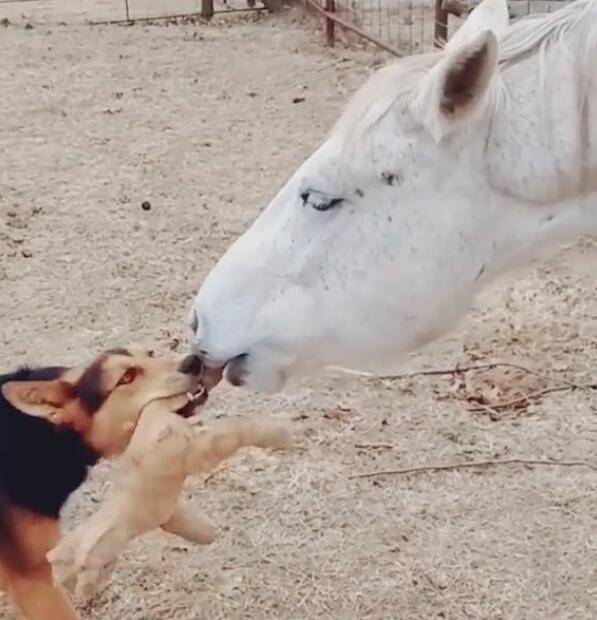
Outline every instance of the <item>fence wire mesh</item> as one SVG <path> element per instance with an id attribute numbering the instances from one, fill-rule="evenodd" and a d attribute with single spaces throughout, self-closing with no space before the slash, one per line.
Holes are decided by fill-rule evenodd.
<path id="1" fill-rule="evenodd" d="M 392 49 L 401 54 L 410 54 L 427 51 L 433 47 L 437 32 L 438 14 L 435 0 L 335 0 L 334 12 L 344 21 L 354 26 L 377 42 Z M 512 0 L 509 4 L 511 18 L 516 19 L 532 13 L 551 12 L 570 0 Z M 446 28 L 448 37 L 459 27 L 466 15 L 477 3 L 470 0 L 456 0 L 442 5 L 464 11 L 460 17 L 454 13 L 439 15 L 441 22 L 438 26 Z M 324 0 L 312 0 L 321 2 Z"/>
<path id="2" fill-rule="evenodd" d="M 337 10 L 343 15 L 343 19 L 353 24 L 371 36 L 376 40 L 391 48 L 404 53 L 415 53 L 433 46 L 435 5 L 433 1 L 406 2 L 398 0 L 337 0 Z"/>
<path id="3" fill-rule="evenodd" d="M 428 50 L 433 47 L 439 18 L 449 37 L 458 28 L 462 20 L 454 14 L 438 13 L 435 0 L 302 0 L 318 7 L 320 12 L 328 11 L 356 30 L 350 38 L 362 36 L 399 54 L 412 54 Z M 94 21 L 92 20 L 159 19 L 174 15 L 200 14 L 205 11 L 205 0 L 0 0 L 0 19 L 19 15 L 21 10 L 48 18 L 59 15 L 61 19 Z M 552 11 L 571 0 L 509 0 L 511 18 L 518 18 L 531 13 Z M 278 0 L 209 0 L 213 5 L 213 12 L 222 13 L 266 8 L 263 1 L 269 4 Z M 445 6 L 458 7 L 466 12 L 480 0 L 440 0 Z M 335 31 L 328 24 L 328 33 Z M 335 28 L 336 35 L 342 28 Z"/>

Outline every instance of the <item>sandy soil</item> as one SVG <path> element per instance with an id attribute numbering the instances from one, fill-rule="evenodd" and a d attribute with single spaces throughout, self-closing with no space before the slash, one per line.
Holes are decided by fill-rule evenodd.
<path id="1" fill-rule="evenodd" d="M 152 534 L 135 544 L 118 565 L 114 583 L 83 614 L 88 619 L 265 620 L 423 620 L 580 620 L 597 618 L 597 472 L 585 467 L 508 466 L 353 479 L 354 474 L 374 470 L 513 457 L 595 461 L 597 441 L 597 395 L 588 389 L 550 393 L 520 414 L 500 417 L 469 411 L 466 404 L 450 397 L 449 375 L 388 381 L 332 375 L 303 383 L 285 394 L 267 398 L 224 387 L 215 393 L 205 416 L 268 411 L 290 422 L 302 449 L 283 454 L 244 453 L 206 484 L 199 479 L 189 487 L 188 496 L 217 523 L 221 536 L 210 548 L 196 548 L 164 535 Z M 60 25 L 59 13 L 20 18 L 21 6 L 9 27 L 0 27 L 0 267 L 3 364 L 74 362 L 115 344 L 139 340 L 166 352 L 181 339 L 192 295 L 214 261 L 256 215 L 290 173 L 320 141 L 349 95 L 378 59 L 370 52 L 327 51 L 310 26 L 293 15 L 180 27 L 91 27 L 80 24 Z M 550 383 L 591 381 L 597 350 L 594 269 L 597 247 L 583 241 L 485 293 L 458 332 L 408 362 L 411 369 L 500 360 L 514 361 L 556 376 Z M 92 512 L 106 489 L 108 467 L 102 464 L 67 509 L 67 525 Z M 0 601 L 0 618 L 13 618 Z"/>

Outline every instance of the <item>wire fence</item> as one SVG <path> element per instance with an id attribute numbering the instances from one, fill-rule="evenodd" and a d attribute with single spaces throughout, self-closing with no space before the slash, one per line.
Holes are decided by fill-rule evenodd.
<path id="1" fill-rule="evenodd" d="M 475 0 L 305 0 L 308 6 L 325 18 L 327 41 L 332 47 L 336 42 L 338 30 L 351 32 L 357 37 L 367 40 L 397 56 L 407 55 L 426 51 L 446 41 L 476 4 Z M 510 15 L 514 19 L 533 13 L 551 12 L 571 0 L 511 0 L 509 3 Z"/>
<path id="2" fill-rule="evenodd" d="M 0 18 L 17 18 L 22 11 L 33 17 L 38 17 L 43 20 L 76 22 L 81 21 L 98 24 L 109 23 L 131 23 L 137 21 L 165 20 L 192 21 L 199 18 L 210 19 L 214 14 L 230 13 L 242 11 L 258 11 L 277 8 L 276 4 L 280 0 L 0 0 Z"/>
<path id="3" fill-rule="evenodd" d="M 479 0 L 302 0 L 323 19 L 328 44 L 333 46 L 338 38 L 349 44 L 355 39 L 365 40 L 397 56 L 423 52 L 448 39 Z M 93 23 L 116 23 L 165 19 L 170 20 L 194 20 L 198 18 L 208 19 L 217 14 L 245 11 L 277 10 L 283 0 L 24 0 L 0 0 L 0 18 L 10 17 L 10 8 L 16 16 L 22 7 L 27 7 L 27 12 L 39 12 L 46 17 L 59 14 L 63 18 L 83 19 Z M 549 12 L 571 0 L 509 0 L 511 17 L 516 18 L 535 12 Z"/>

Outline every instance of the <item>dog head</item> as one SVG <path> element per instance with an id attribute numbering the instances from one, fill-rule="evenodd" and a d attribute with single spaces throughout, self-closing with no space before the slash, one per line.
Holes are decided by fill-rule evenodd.
<path id="1" fill-rule="evenodd" d="M 45 381 L 11 381 L 2 385 L 2 394 L 12 405 L 25 414 L 42 418 L 58 426 L 69 428 L 80 434 L 88 446 L 103 457 L 123 452 L 140 416 L 147 405 L 156 401 L 162 401 L 165 407 L 186 417 L 192 414 L 196 406 L 205 400 L 199 386 L 200 369 L 179 368 L 177 361 L 155 358 L 150 351 L 130 347 L 109 350 L 98 357 L 88 366 L 65 369 L 57 379 Z"/>

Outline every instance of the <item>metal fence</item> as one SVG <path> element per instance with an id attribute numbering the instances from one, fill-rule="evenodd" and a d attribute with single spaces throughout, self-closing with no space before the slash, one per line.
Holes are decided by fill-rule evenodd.
<path id="1" fill-rule="evenodd" d="M 398 56 L 422 52 L 447 39 L 478 0 L 302 0 L 324 20 L 328 45 L 334 45 L 339 37 L 349 44 L 355 39 L 364 39 Z M 9 10 L 11 6 L 15 15 L 26 5 L 28 13 L 34 10 L 44 15 L 51 13 L 74 19 L 82 19 L 96 23 L 113 23 L 154 20 L 161 19 L 192 21 L 198 18 L 211 18 L 214 14 L 244 11 L 277 10 L 283 0 L 4 0 L 0 0 L 0 17 L 11 17 Z M 515 18 L 534 12 L 550 12 L 569 0 L 509 0 L 511 16 Z M 60 11 L 52 11 L 59 4 Z"/>
<path id="2" fill-rule="evenodd" d="M 167 4 L 163 3 L 162 9 L 157 11 L 147 11 L 147 7 L 142 8 L 134 6 L 130 0 L 123 0 L 123 17 L 118 20 L 110 20 L 111 22 L 120 21 L 130 22 L 163 19 L 181 19 L 192 20 L 196 18 L 210 19 L 216 14 L 250 11 L 266 10 L 273 0 L 193 0 L 184 13 L 179 11 L 167 11 Z"/>
<path id="3" fill-rule="evenodd" d="M 307 5 L 324 18 L 328 45 L 333 46 L 336 42 L 339 31 L 353 33 L 354 37 L 364 39 L 387 51 L 399 56 L 422 52 L 446 41 L 476 4 L 476 0 L 305 0 Z M 569 0 L 510 0 L 509 5 L 511 17 L 515 19 L 531 13 L 553 11 Z"/>
<path id="4" fill-rule="evenodd" d="M 185 21 L 193 21 L 200 18 L 210 19 L 214 14 L 229 13 L 241 11 L 258 11 L 273 7 L 277 0 L 76 0 L 0 0 L 0 18 L 16 18 L 22 11 L 34 17 L 38 16 L 42 19 L 56 19 L 71 22 L 84 21 L 92 23 L 131 23 L 137 21 L 168 20 Z"/>

